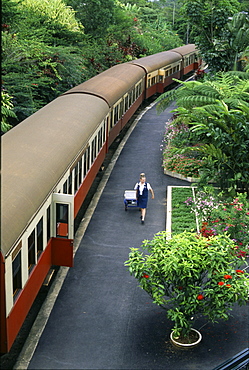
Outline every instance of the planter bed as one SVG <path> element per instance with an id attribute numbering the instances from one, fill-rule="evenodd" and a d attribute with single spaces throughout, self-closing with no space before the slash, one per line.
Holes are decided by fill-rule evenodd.
<path id="1" fill-rule="evenodd" d="M 168 233 L 168 237 L 170 238 L 172 234 L 179 233 L 183 232 L 184 230 L 189 231 L 197 231 L 198 227 L 195 215 L 191 211 L 189 207 L 184 203 L 189 197 L 193 197 L 193 192 L 194 188 L 190 186 L 167 186 L 167 209 L 166 226 L 166 230 Z"/>

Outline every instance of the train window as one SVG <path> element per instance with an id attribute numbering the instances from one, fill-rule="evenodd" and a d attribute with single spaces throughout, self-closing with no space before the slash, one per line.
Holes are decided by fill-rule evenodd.
<path id="1" fill-rule="evenodd" d="M 185 65 L 185 67 L 189 65 L 189 57 L 188 55 L 185 59 L 184 67 Z"/>
<path id="2" fill-rule="evenodd" d="M 43 250 L 43 216 L 40 221 L 38 223 L 36 228 L 36 232 L 37 248 L 37 255 L 38 259 Z"/>
<path id="3" fill-rule="evenodd" d="M 91 144 L 91 165 L 93 163 L 94 159 L 94 143 L 95 145 L 94 139 Z"/>
<path id="4" fill-rule="evenodd" d="M 96 157 L 97 153 L 97 136 L 95 136 L 94 140 L 92 142 L 91 149 L 92 147 L 91 154 L 91 163 L 93 163 Z"/>
<path id="5" fill-rule="evenodd" d="M 103 143 L 102 140 L 103 134 L 102 136 L 103 127 L 101 127 L 98 132 L 98 152 L 99 152 L 101 148 Z"/>
<path id="6" fill-rule="evenodd" d="M 129 100 L 129 95 L 128 93 L 125 99 L 125 110 L 126 112 L 129 108 L 129 102 L 130 98 Z"/>
<path id="7" fill-rule="evenodd" d="M 122 115 L 122 111 L 123 107 L 122 100 L 121 100 L 118 105 L 118 121 Z"/>
<path id="8" fill-rule="evenodd" d="M 86 161 L 87 151 L 86 151 L 83 156 L 83 179 L 84 179 L 87 172 L 86 166 L 87 168 Z"/>
<path id="9" fill-rule="evenodd" d="M 130 93 L 131 105 L 134 103 L 134 88 Z"/>
<path id="10" fill-rule="evenodd" d="M 136 85 L 135 90 L 135 101 L 139 96 L 139 90 L 138 92 L 139 88 L 139 85 Z"/>
<path id="11" fill-rule="evenodd" d="M 128 109 L 129 105 L 129 98 L 128 93 L 125 98 L 124 107 L 125 113 Z"/>
<path id="12" fill-rule="evenodd" d="M 137 86 L 137 98 L 140 96 L 141 92 L 141 84 L 140 82 Z"/>
<path id="13" fill-rule="evenodd" d="M 68 180 L 68 194 L 72 194 L 72 173 L 70 173 Z"/>
<path id="14" fill-rule="evenodd" d="M 114 124 L 113 123 L 113 109 L 110 114 L 110 128 L 112 128 Z"/>
<path id="15" fill-rule="evenodd" d="M 36 263 L 35 256 L 36 255 L 35 250 L 35 231 L 34 229 L 28 238 L 28 264 L 29 274 L 30 274 L 33 268 Z"/>
<path id="16" fill-rule="evenodd" d="M 132 90 L 131 90 L 128 95 L 129 95 L 129 108 L 132 104 Z"/>
<path id="17" fill-rule="evenodd" d="M 139 90 L 140 82 L 137 86 L 136 84 L 136 100 L 138 98 L 140 94 L 139 95 Z"/>
<path id="18" fill-rule="evenodd" d="M 119 108 L 117 104 L 114 108 L 114 123 L 113 121 L 114 125 L 115 125 L 118 120 L 119 116 L 118 108 Z"/>
<path id="19" fill-rule="evenodd" d="M 103 127 L 103 137 L 102 142 L 103 144 L 106 140 L 106 128 L 108 125 L 108 121 L 109 120 L 105 119 Z"/>
<path id="20" fill-rule="evenodd" d="M 88 147 L 85 152 L 84 155 L 84 177 L 85 177 L 90 167 L 90 147 Z"/>
<path id="21" fill-rule="evenodd" d="M 51 209 L 50 205 L 47 209 L 47 243 L 51 237 Z"/>
<path id="22" fill-rule="evenodd" d="M 81 185 L 82 181 L 82 158 L 81 158 L 78 163 L 79 178 L 79 187 Z"/>
<path id="23" fill-rule="evenodd" d="M 94 154 L 93 152 L 94 156 L 94 161 L 97 156 L 98 151 L 97 150 L 97 134 L 94 139 Z"/>
<path id="24" fill-rule="evenodd" d="M 13 295 L 14 301 L 15 301 L 19 293 L 22 288 L 21 268 L 21 251 L 20 249 L 18 253 L 15 257 L 12 262 L 12 272 L 13 290 Z"/>
<path id="25" fill-rule="evenodd" d="M 63 185 L 63 193 L 66 194 L 67 194 L 67 186 L 68 180 L 66 180 Z"/>
<path id="26" fill-rule="evenodd" d="M 119 105 L 119 118 L 123 115 L 124 111 L 124 105 L 122 100 Z"/>
<path id="27" fill-rule="evenodd" d="M 69 237 L 68 236 L 68 224 L 69 206 L 68 204 L 56 203 L 56 226 L 57 224 L 56 231 L 56 237 L 65 238 Z"/>
<path id="28" fill-rule="evenodd" d="M 74 170 L 74 192 L 75 194 L 78 189 L 78 164 L 77 162 L 76 167 L 75 165 L 73 172 Z"/>

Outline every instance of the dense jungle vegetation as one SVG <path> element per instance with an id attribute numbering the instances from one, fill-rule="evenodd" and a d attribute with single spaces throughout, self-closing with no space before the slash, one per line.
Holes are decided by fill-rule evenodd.
<path id="1" fill-rule="evenodd" d="M 154 1 L 140 0 L 136 1 L 108 0 L 41 0 L 2 0 L 2 116 L 1 131 L 5 132 L 67 90 L 116 64 L 176 47 L 188 43 L 196 43 L 205 59 L 214 70 L 229 70 L 238 58 L 248 45 L 248 23 L 246 31 L 243 24 L 230 25 L 229 17 L 248 9 L 249 1 L 208 0 L 204 3 L 198 0 L 162 0 Z M 249 57 L 247 52 L 243 58 Z"/>

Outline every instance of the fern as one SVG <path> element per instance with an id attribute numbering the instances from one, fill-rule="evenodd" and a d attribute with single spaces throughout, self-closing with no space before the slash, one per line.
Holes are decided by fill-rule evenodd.
<path id="1" fill-rule="evenodd" d="M 183 107 L 190 109 L 195 107 L 196 106 L 202 106 L 207 105 L 212 103 L 215 104 L 217 100 L 213 98 L 205 96 L 199 95 L 196 95 L 192 96 L 188 96 L 177 99 L 177 104 Z"/>
<path id="2" fill-rule="evenodd" d="M 157 100 L 158 103 L 157 108 L 157 112 L 160 113 L 166 109 L 170 102 L 176 100 L 177 105 L 191 110 L 195 107 L 215 104 L 219 101 L 221 101 L 232 109 L 238 109 L 240 103 L 249 103 L 249 80 L 238 76 L 242 76 L 249 75 L 249 73 L 243 72 L 239 73 L 227 73 L 221 72 L 216 74 L 216 81 L 206 81 L 202 82 L 196 81 L 190 81 L 182 82 L 181 86 L 174 90 L 161 95 Z M 177 82 L 181 82 L 178 79 L 173 79 Z"/>

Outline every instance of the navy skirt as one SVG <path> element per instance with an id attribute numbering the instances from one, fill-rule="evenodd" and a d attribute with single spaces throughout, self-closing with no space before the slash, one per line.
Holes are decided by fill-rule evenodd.
<path id="1" fill-rule="evenodd" d="M 137 204 L 139 208 L 145 208 L 147 207 L 148 197 L 144 197 L 140 195 L 139 195 L 137 200 Z"/>

